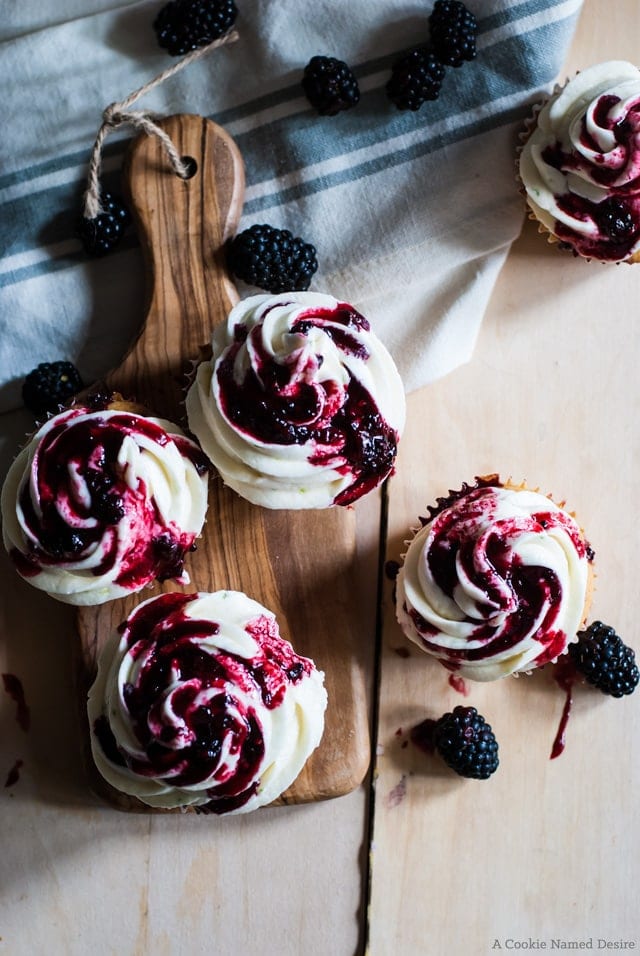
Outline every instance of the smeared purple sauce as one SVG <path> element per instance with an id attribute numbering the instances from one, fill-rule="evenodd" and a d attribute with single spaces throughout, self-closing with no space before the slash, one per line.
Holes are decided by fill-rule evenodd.
<path id="1" fill-rule="evenodd" d="M 16 705 L 16 720 L 20 728 L 25 732 L 29 730 L 31 721 L 29 708 L 26 702 L 24 690 L 21 680 L 15 675 L 10 673 L 2 673 L 5 692 L 9 695 Z"/>
<path id="2" fill-rule="evenodd" d="M 17 759 L 9 771 L 4 785 L 6 789 L 13 786 L 19 781 L 20 775 L 20 771 L 24 764 L 23 759 Z"/>
<path id="3" fill-rule="evenodd" d="M 542 159 L 548 166 L 567 174 L 574 173 L 604 189 L 606 193 L 601 202 L 595 202 L 569 190 L 555 199 L 560 209 L 575 220 L 590 225 L 587 235 L 557 220 L 553 229 L 557 237 L 568 244 L 580 255 L 605 261 L 620 261 L 629 257 L 640 240 L 640 100 L 629 107 L 624 117 L 616 119 L 611 116 L 611 111 L 621 100 L 613 95 L 602 95 L 593 108 L 592 119 L 599 128 L 613 134 L 616 146 L 604 153 L 588 130 L 583 116 L 579 146 L 593 153 L 592 158 L 576 152 L 567 152 L 558 141 L 542 150 Z"/>
<path id="4" fill-rule="evenodd" d="M 142 417 L 123 413 L 81 421 L 77 419 L 88 410 L 77 406 L 65 415 L 41 439 L 33 457 L 30 480 L 22 485 L 19 502 L 32 543 L 26 554 L 14 548 L 10 554 L 19 573 L 28 578 L 37 575 L 44 568 L 63 564 L 72 566 L 100 548 L 100 561 L 91 569 L 95 577 L 107 573 L 118 563 L 117 585 L 134 590 L 154 579 L 178 578 L 182 575 L 185 554 L 192 547 L 195 536 L 163 521 L 154 500 L 141 480 L 135 488 L 129 487 L 125 470 L 117 459 L 125 437 L 143 438 L 163 448 L 174 439 L 181 453 L 192 462 L 201 475 L 208 467 L 205 457 L 194 444 L 179 436 L 172 437 L 158 425 Z M 123 521 L 128 525 L 125 544 L 117 530 Z M 79 484 L 84 485 L 84 494 L 78 495 Z"/>
<path id="5" fill-rule="evenodd" d="M 469 695 L 470 691 L 466 682 L 461 676 L 451 673 L 448 678 L 449 685 L 457 692 L 461 694 L 465 697 Z"/>
<path id="6" fill-rule="evenodd" d="M 123 696 L 134 735 L 145 755 L 141 759 L 123 751 L 117 743 L 105 714 L 94 722 L 93 731 L 107 758 L 114 764 L 127 767 L 143 777 L 159 778 L 178 788 L 210 781 L 206 811 L 221 814 L 244 805 L 257 790 L 265 748 L 260 718 L 250 702 L 252 698 L 272 710 L 280 706 L 289 685 L 297 683 L 312 670 L 312 662 L 295 654 L 290 646 L 280 638 L 275 619 L 262 615 L 250 621 L 245 630 L 258 642 L 259 652 L 251 661 L 219 649 L 213 653 L 200 646 L 199 642 L 220 632 L 217 622 L 193 619 L 184 612 L 195 595 L 172 593 L 162 595 L 133 614 L 121 629 L 132 657 L 142 662 L 135 684 L 124 685 Z M 163 712 L 169 702 L 176 721 L 168 724 Z"/>
<path id="7" fill-rule="evenodd" d="M 307 355 L 304 365 L 299 354 L 292 354 L 286 362 L 276 360 L 265 348 L 261 338 L 261 327 L 259 323 L 248 333 L 243 325 L 236 328 L 234 342 L 217 368 L 222 413 L 234 427 L 263 443 L 281 445 L 310 445 L 312 449 L 307 461 L 316 466 L 333 468 L 341 474 L 353 477 L 350 483 L 335 499 L 335 505 L 349 505 L 375 487 L 392 471 L 397 451 L 398 434 L 381 416 L 375 400 L 359 381 L 351 378 L 345 388 L 332 380 L 318 381 L 317 372 L 321 365 L 321 356 Z M 349 305 L 340 304 L 334 309 L 316 309 L 304 311 L 291 327 L 291 332 L 305 335 L 311 328 L 319 328 L 331 339 L 338 350 L 366 361 L 369 355 L 354 331 L 369 329 L 368 321 Z M 251 346 L 253 362 L 240 382 L 235 379 L 235 364 L 238 353 L 248 338 Z"/>
<path id="8" fill-rule="evenodd" d="M 555 759 L 564 751 L 566 744 L 566 731 L 573 704 L 573 687 L 578 677 L 577 671 L 570 657 L 567 655 L 560 658 L 555 666 L 554 679 L 565 693 L 565 700 L 557 732 L 554 739 L 549 759 Z"/>

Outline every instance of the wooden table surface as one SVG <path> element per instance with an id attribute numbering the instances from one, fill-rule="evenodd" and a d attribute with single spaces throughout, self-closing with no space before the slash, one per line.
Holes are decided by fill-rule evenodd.
<path id="1" fill-rule="evenodd" d="M 268 809 L 241 818 L 127 815 L 100 804 L 86 791 L 71 673 L 74 612 L 19 582 L 4 555 L 0 559 L 0 671 L 21 677 L 30 711 L 30 730 L 20 728 L 10 696 L 0 693 L 0 776 L 22 760 L 17 783 L 0 791 L 0 954 L 168 954 L 348 956 L 368 950 L 371 956 L 476 956 L 502 951 L 581 949 L 599 951 L 640 949 L 640 922 L 636 902 L 640 880 L 640 840 L 634 802 L 640 780 L 640 695 L 618 701 L 585 689 L 577 690 L 563 755 L 548 759 L 565 697 L 548 673 L 473 687 L 465 699 L 448 684 L 446 671 L 405 644 L 393 617 L 391 580 L 384 580 L 378 637 L 375 601 L 379 502 L 374 496 L 358 505 L 363 633 L 370 635 L 368 671 L 375 753 L 371 777 L 355 792 L 327 803 Z M 396 475 L 388 486 L 386 558 L 398 559 L 409 528 L 434 498 L 478 474 L 499 471 L 568 500 L 597 552 L 597 581 L 591 617 L 605 620 L 638 647 L 635 491 L 638 487 L 640 388 L 638 377 L 640 269 L 580 262 L 545 243 L 528 222 L 500 276 L 472 362 L 412 396 Z M 491 721 L 500 742 L 501 766 L 489 782 L 461 780 L 407 742 L 410 726 L 463 702 L 476 706 Z M 586 0 L 566 72 L 604 59 L 638 59 L 640 12 L 639 0 Z M 1 418 L 3 473 L 32 422 L 20 411 Z"/>

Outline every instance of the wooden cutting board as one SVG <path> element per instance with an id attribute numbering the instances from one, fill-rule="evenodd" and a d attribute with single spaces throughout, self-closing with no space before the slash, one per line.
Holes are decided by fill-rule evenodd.
<path id="1" fill-rule="evenodd" d="M 360 785 L 370 760 L 367 700 L 361 661 L 363 648 L 372 636 L 360 631 L 355 593 L 355 516 L 353 510 L 338 508 L 302 512 L 264 510 L 242 500 L 216 477 L 210 482 L 208 515 L 202 537 L 185 564 L 192 583 L 187 591 L 241 590 L 276 613 L 282 635 L 291 641 L 297 652 L 313 658 L 324 674 L 329 699 L 323 739 L 296 781 L 277 802 L 300 803 L 343 795 Z M 142 331 L 120 366 L 107 375 L 107 386 L 186 428 L 184 397 L 187 375 L 210 342 L 212 327 L 224 319 L 239 297 L 225 270 L 224 243 L 234 233 L 241 212 L 244 183 L 243 161 L 235 144 L 223 129 L 200 116 L 178 115 L 161 122 L 180 154 L 195 161 L 195 174 L 186 181 L 174 174 L 158 137 L 142 135 L 131 145 L 124 175 L 146 262 L 149 304 Z M 78 609 L 79 636 L 77 670 L 81 715 L 85 725 L 86 761 L 93 788 L 119 809 L 153 812 L 150 808 L 110 787 L 97 772 L 91 760 L 85 698 L 96 672 L 98 654 L 109 634 L 139 602 L 165 590 L 180 590 L 175 584 L 167 583 L 100 607 Z"/>

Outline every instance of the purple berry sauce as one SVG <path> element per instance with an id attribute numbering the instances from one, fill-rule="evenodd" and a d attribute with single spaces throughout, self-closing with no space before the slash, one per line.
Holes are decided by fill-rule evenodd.
<path id="1" fill-rule="evenodd" d="M 333 468 L 341 474 L 352 476 L 352 482 L 334 500 L 335 505 L 349 505 L 375 487 L 392 471 L 397 451 L 398 434 L 380 415 L 376 402 L 360 382 L 352 378 L 344 390 L 333 381 L 318 382 L 316 373 L 321 363 L 321 356 L 310 356 L 304 370 L 298 361 L 278 362 L 265 349 L 261 339 L 261 325 L 248 332 L 244 326 L 236 326 L 234 343 L 217 368 L 222 412 L 235 428 L 266 444 L 310 445 L 313 450 L 307 460 L 318 467 Z M 334 310 L 316 309 L 303 313 L 291 327 L 291 332 L 304 334 L 316 326 L 330 337 L 339 351 L 367 361 L 368 353 L 352 330 L 369 329 L 368 321 L 349 305 L 339 304 Z M 249 336 L 254 361 L 240 383 L 235 378 L 235 356 Z"/>
<path id="2" fill-rule="evenodd" d="M 9 695 L 16 705 L 16 720 L 20 728 L 25 732 L 29 731 L 31 721 L 29 708 L 26 702 L 23 685 L 21 681 L 16 675 L 9 673 L 2 673 L 5 692 Z"/>
<path id="3" fill-rule="evenodd" d="M 199 810 L 221 814 L 243 806 L 257 790 L 265 748 L 260 718 L 245 696 L 258 697 L 268 710 L 280 707 L 289 684 L 296 684 L 314 668 L 312 662 L 295 654 L 291 646 L 280 638 L 275 620 L 264 615 L 251 620 L 245 629 L 258 643 L 260 651 L 251 661 L 218 649 L 214 654 L 199 646 L 199 642 L 220 632 L 218 623 L 190 618 L 184 611 L 195 595 L 169 592 L 140 608 L 120 629 L 135 660 L 144 659 L 135 684 L 126 684 L 123 689 L 124 700 L 134 735 L 145 755 L 142 760 L 120 750 L 105 715 L 95 721 L 93 731 L 106 757 L 114 764 L 128 767 L 139 776 L 164 779 L 179 789 L 211 780 L 208 803 Z M 171 685 L 170 706 L 180 725 L 180 730 L 162 719 L 166 693 Z M 228 766 L 224 754 L 231 754 L 235 765 Z"/>

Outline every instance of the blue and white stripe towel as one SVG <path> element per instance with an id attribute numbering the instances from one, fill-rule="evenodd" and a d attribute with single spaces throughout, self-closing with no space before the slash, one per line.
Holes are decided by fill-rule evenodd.
<path id="1" fill-rule="evenodd" d="M 427 39 L 431 3 L 394 0 L 301 3 L 297 0 L 238 0 L 240 40 L 193 63 L 135 105 L 164 114 L 187 111 L 213 117 L 236 139 L 246 163 L 247 189 L 241 228 L 260 221 L 287 228 L 317 245 L 320 268 L 311 286 L 352 302 L 366 314 L 393 354 L 409 391 L 442 375 L 469 359 L 494 281 L 524 218 L 514 176 L 516 133 L 531 105 L 557 78 L 573 31 L 582 0 L 467 0 L 479 19 L 478 58 L 457 69 L 448 69 L 439 99 L 413 113 L 397 111 L 384 94 L 391 63 L 398 53 Z M 19 406 L 21 379 L 37 362 L 66 358 L 75 362 L 89 383 L 119 361 L 142 318 L 144 297 L 139 249 L 133 235 L 111 257 L 88 261 L 73 233 L 91 147 L 105 106 L 122 98 L 174 62 L 157 47 L 151 23 L 162 2 L 113 3 L 108 0 L 62 0 L 54 5 L 27 0 L 4 11 L 0 37 L 3 115 L 0 159 L 0 412 Z M 299 79 L 308 60 L 317 53 L 337 56 L 355 69 L 362 95 L 357 108 L 334 117 L 317 117 L 302 94 Z M 114 188 L 128 138 L 118 132 L 106 147 L 103 185 Z"/>

